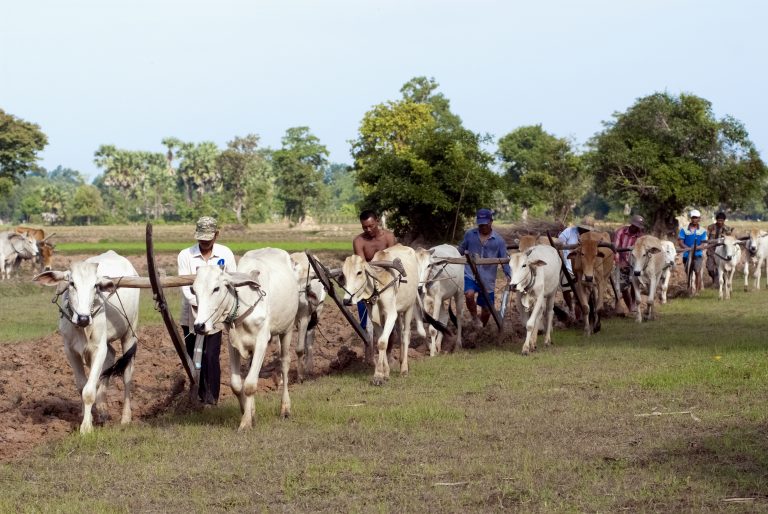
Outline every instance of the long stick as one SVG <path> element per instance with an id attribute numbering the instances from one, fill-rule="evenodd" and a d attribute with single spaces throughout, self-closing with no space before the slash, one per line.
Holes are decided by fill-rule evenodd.
<path id="1" fill-rule="evenodd" d="M 585 306 L 582 304 L 581 299 L 576 290 L 575 284 L 572 279 L 565 262 L 562 252 L 558 251 L 561 263 L 561 271 L 564 275 L 568 284 L 572 291 L 575 298 L 583 312 L 586 312 Z M 548 230 L 546 233 L 552 247 L 556 247 L 552 237 Z"/>
<path id="2" fill-rule="evenodd" d="M 477 268 L 477 262 L 468 251 L 466 254 L 466 262 L 469 264 L 476 281 L 480 287 L 480 293 L 489 309 L 500 332 L 502 331 L 502 321 L 488 293 Z"/>

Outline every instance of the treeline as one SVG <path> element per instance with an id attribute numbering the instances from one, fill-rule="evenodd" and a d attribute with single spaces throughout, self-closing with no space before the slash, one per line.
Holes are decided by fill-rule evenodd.
<path id="1" fill-rule="evenodd" d="M 186 142 L 169 136 L 153 151 L 129 151 L 105 144 L 95 151 L 94 161 L 102 173 L 89 185 L 78 171 L 64 168 L 47 171 L 36 165 L 36 155 L 48 141 L 38 126 L 0 111 L 0 217 L 4 220 L 78 224 L 131 222 L 149 220 L 157 222 L 190 222 L 202 213 L 217 215 L 223 222 L 254 223 L 284 219 L 300 224 L 308 215 L 319 221 L 354 221 L 359 208 L 371 208 L 387 214 L 387 221 L 400 237 L 434 240 L 456 239 L 478 206 L 492 206 L 502 221 L 547 217 L 566 222 L 575 215 L 592 214 L 601 219 L 623 220 L 632 213 L 645 214 L 658 234 L 674 229 L 675 217 L 688 206 L 729 212 L 733 216 L 764 217 L 768 195 L 768 172 L 742 123 L 731 117 L 715 118 L 710 101 L 691 94 L 655 93 L 642 98 L 604 123 L 604 128 L 581 147 L 574 141 L 548 133 L 541 125 L 519 127 L 495 140 L 492 136 L 468 131 L 434 80 L 418 76 L 402 86 L 400 98 L 373 106 L 362 118 L 356 139 L 351 142 L 352 165 L 329 163 L 327 149 L 308 127 L 288 128 L 279 149 L 262 147 L 256 134 L 233 137 L 223 149 L 211 142 Z"/>

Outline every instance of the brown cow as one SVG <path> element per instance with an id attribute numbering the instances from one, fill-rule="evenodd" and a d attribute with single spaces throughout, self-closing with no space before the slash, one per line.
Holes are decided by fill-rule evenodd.
<path id="1" fill-rule="evenodd" d="M 567 258 L 572 260 L 572 269 L 575 276 L 575 293 L 585 311 L 583 315 L 585 324 L 584 329 L 586 335 L 590 335 L 595 331 L 599 330 L 599 323 L 597 314 L 603 307 L 605 289 L 609 283 L 614 264 L 613 259 L 613 251 L 607 247 L 599 247 L 598 243 L 610 243 L 610 236 L 604 232 L 586 232 L 580 236 L 579 246 L 568 254 Z M 594 327 L 590 320 L 590 314 L 593 309 Z"/>
<path id="2" fill-rule="evenodd" d="M 27 233 L 37 241 L 39 253 L 36 258 L 38 266 L 40 271 L 48 271 L 52 269 L 52 262 L 55 245 L 46 240 L 49 239 L 56 234 L 51 234 L 46 237 L 43 229 L 34 228 L 22 226 L 17 226 L 14 230 L 18 233 Z"/>

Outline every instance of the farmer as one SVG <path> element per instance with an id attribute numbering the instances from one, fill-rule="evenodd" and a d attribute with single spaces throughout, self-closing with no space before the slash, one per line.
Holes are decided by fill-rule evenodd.
<path id="1" fill-rule="evenodd" d="M 353 253 L 364 258 L 366 262 L 370 262 L 376 252 L 390 247 L 396 244 L 397 242 L 393 233 L 380 227 L 378 215 L 373 210 L 363 210 L 359 217 L 363 232 L 354 238 L 353 243 Z M 364 302 L 358 302 L 357 306 L 361 327 L 367 330 L 367 324 L 368 316 L 366 307 Z M 393 334 L 398 333 L 394 329 Z"/>
<path id="2" fill-rule="evenodd" d="M 477 211 L 476 216 L 477 227 L 467 231 L 458 247 L 459 252 L 462 256 L 467 253 L 480 258 L 507 258 L 506 242 L 492 227 L 493 218 L 491 209 L 482 208 Z M 479 328 L 486 325 L 490 316 L 490 310 L 482 295 L 476 298 L 481 286 L 476 279 L 469 264 L 465 264 L 464 281 L 465 300 L 474 326 Z M 498 264 L 477 266 L 479 277 L 488 294 L 491 303 L 494 303 L 494 291 Z M 511 272 L 508 264 L 503 264 L 502 269 L 509 283 L 511 277 Z M 478 305 L 482 308 L 479 317 L 477 310 Z"/>
<path id="3" fill-rule="evenodd" d="M 190 286 L 182 286 L 182 305 L 180 321 L 184 335 L 187 352 L 196 364 L 201 363 L 198 393 L 199 398 L 204 405 L 216 405 L 219 397 L 220 383 L 220 363 L 219 358 L 222 335 L 221 331 L 203 336 L 197 336 L 190 328 L 194 323 L 197 302 Z M 216 219 L 204 215 L 197 222 L 194 237 L 197 241 L 195 245 L 181 251 L 177 258 L 179 275 L 194 275 L 199 267 L 209 265 L 218 265 L 228 272 L 236 272 L 235 257 L 230 249 L 216 242 L 219 232 Z M 196 337 L 203 337 L 202 346 L 202 357 L 195 355 Z"/>
<path id="4" fill-rule="evenodd" d="M 636 308 L 634 290 L 631 280 L 630 252 L 615 252 L 614 257 L 620 276 L 619 286 L 623 300 L 626 305 L 629 312 L 634 312 Z M 645 224 L 644 218 L 639 215 L 634 215 L 630 220 L 630 224 L 620 228 L 615 232 L 613 243 L 616 248 L 629 248 L 633 247 L 637 239 L 644 234 Z"/>
<path id="5" fill-rule="evenodd" d="M 685 248 L 691 249 L 695 245 L 699 248 L 707 239 L 707 230 L 700 226 L 701 212 L 696 209 L 690 210 L 690 222 L 688 226 L 680 229 L 678 236 L 679 245 Z M 702 264 L 702 250 L 697 248 L 692 258 L 693 271 L 696 277 L 696 290 L 701 290 L 702 286 L 702 277 L 700 272 Z M 686 271 L 689 265 L 690 249 L 683 252 L 683 261 Z"/>

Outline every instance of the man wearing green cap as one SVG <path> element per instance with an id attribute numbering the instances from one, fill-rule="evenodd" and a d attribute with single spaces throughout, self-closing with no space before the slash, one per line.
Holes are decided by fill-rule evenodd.
<path id="1" fill-rule="evenodd" d="M 189 285 L 182 288 L 182 307 L 180 321 L 185 338 L 185 342 L 188 354 L 200 368 L 198 395 L 201 402 L 207 405 L 216 405 L 219 396 L 221 371 L 219 359 L 222 335 L 220 331 L 212 334 L 207 334 L 198 344 L 196 334 L 189 329 L 194 323 L 197 300 Z M 228 272 L 236 272 L 235 257 L 230 249 L 215 242 L 219 233 L 216 219 L 205 215 L 197 221 L 195 235 L 197 244 L 181 251 L 178 257 L 178 275 L 195 275 L 199 266 L 216 265 Z"/>

